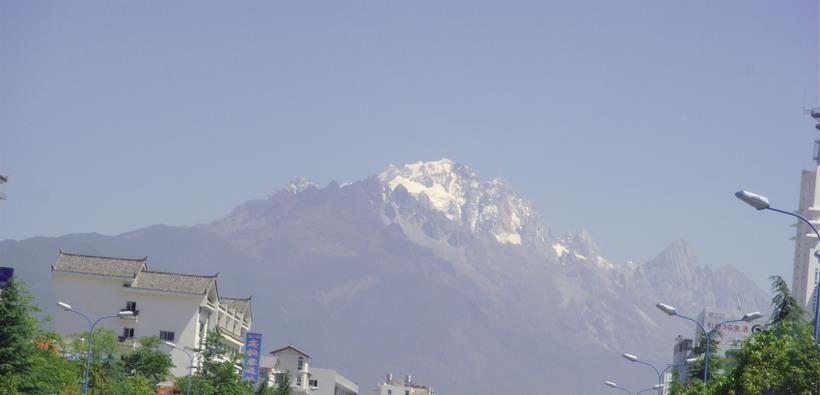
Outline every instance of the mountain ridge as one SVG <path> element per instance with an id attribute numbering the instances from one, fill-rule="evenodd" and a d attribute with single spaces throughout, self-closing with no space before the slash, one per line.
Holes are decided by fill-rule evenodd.
<path id="1" fill-rule="evenodd" d="M 738 300 L 763 311 L 768 305 L 768 295 L 736 269 L 713 269 L 700 263 L 692 247 L 679 239 L 648 261 L 627 263 L 608 262 L 587 230 L 557 235 L 546 226 L 533 206 L 499 178 L 484 182 L 470 167 L 445 160 L 395 166 L 345 186 L 333 181 L 323 188 L 301 177 L 263 199 L 248 200 L 215 221 L 191 226 L 151 226 L 114 236 L 79 235 L 0 242 L 0 262 L 19 266 L 40 300 L 48 300 L 50 281 L 48 267 L 55 261 L 57 249 L 101 255 L 148 256 L 152 269 L 197 273 L 220 272 L 220 290 L 236 296 L 254 290 L 254 328 L 266 334 L 266 344 L 298 344 L 319 350 L 325 366 L 336 366 L 353 377 L 373 383 L 387 370 L 411 372 L 446 393 L 492 394 L 527 391 L 526 378 L 545 374 L 556 382 L 557 393 L 603 393 L 587 377 L 631 372 L 619 363 L 619 352 L 633 352 L 659 364 L 670 359 L 673 339 L 679 334 L 691 336 L 692 329 L 653 308 L 661 300 L 695 316 L 703 306 L 732 308 Z M 514 366 L 498 365 L 511 351 L 518 359 Z"/>

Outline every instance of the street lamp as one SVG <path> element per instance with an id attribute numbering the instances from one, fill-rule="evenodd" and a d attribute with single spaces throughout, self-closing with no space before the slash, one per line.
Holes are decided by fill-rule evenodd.
<path id="1" fill-rule="evenodd" d="M 661 377 L 663 377 L 669 369 L 682 367 L 685 366 L 692 364 L 698 361 L 698 358 L 687 358 L 684 363 L 678 364 L 667 364 L 665 368 L 661 371 Z"/>
<path id="2" fill-rule="evenodd" d="M 611 381 L 605 381 L 604 384 L 612 388 L 621 390 L 622 391 L 629 393 L 631 395 L 633 395 L 632 392 L 622 387 L 620 387 L 615 383 Z"/>
<path id="3" fill-rule="evenodd" d="M 644 392 L 656 390 L 660 393 L 663 388 L 664 388 L 664 384 L 659 384 L 661 383 L 654 385 L 651 387 L 637 392 L 636 395 L 639 395 Z"/>
<path id="4" fill-rule="evenodd" d="M 708 375 L 708 363 L 710 339 L 713 332 L 719 329 L 722 325 L 735 322 L 751 322 L 764 316 L 759 312 L 746 313 L 742 318 L 733 320 L 724 321 L 717 324 L 715 326 L 711 331 L 707 331 L 698 321 L 686 316 L 679 314 L 674 307 L 663 303 L 659 303 L 655 306 L 670 316 L 677 316 L 695 323 L 701 330 L 704 334 L 705 340 L 704 367 L 704 375 L 703 380 L 705 389 L 707 387 Z"/>
<path id="5" fill-rule="evenodd" d="M 190 363 L 189 367 L 189 371 L 187 380 L 186 395 L 190 395 L 191 380 L 193 364 L 194 364 L 193 359 L 193 355 L 185 349 L 176 345 L 174 342 L 166 341 L 163 343 L 170 347 L 184 352 L 189 358 Z"/>
<path id="6" fill-rule="evenodd" d="M 122 311 L 114 315 L 101 317 L 92 323 L 91 319 L 84 314 L 75 310 L 68 304 L 58 300 L 57 305 L 63 310 L 77 314 L 85 318 L 89 325 L 88 350 L 86 357 L 86 362 L 83 375 L 83 383 L 81 389 L 82 393 L 87 393 L 89 385 L 88 379 L 92 355 L 93 331 L 97 324 L 104 319 L 113 318 L 125 318 L 133 316 L 133 312 L 129 311 Z"/>
<path id="7" fill-rule="evenodd" d="M 809 220 L 798 214 L 778 209 L 771 207 L 767 198 L 744 190 L 735 193 L 736 197 L 746 203 L 758 210 L 762 210 L 766 209 L 795 217 L 807 224 L 815 233 L 820 241 L 820 233 L 814 225 Z M 815 314 L 814 337 L 816 343 L 820 335 L 820 323 L 817 321 L 820 316 L 820 286 L 815 283 Z M 814 115 L 820 114 L 820 108 L 812 110 L 812 117 L 818 118 Z M 820 260 L 820 250 L 815 252 L 815 256 Z"/>
<path id="8" fill-rule="evenodd" d="M 651 368 L 654 370 L 658 377 L 658 384 L 662 384 L 662 375 L 655 366 L 643 361 L 639 360 L 638 357 L 632 354 L 624 353 L 622 357 L 632 362 L 642 364 Z M 658 387 L 658 392 L 660 395 L 660 389 L 663 386 Z"/>

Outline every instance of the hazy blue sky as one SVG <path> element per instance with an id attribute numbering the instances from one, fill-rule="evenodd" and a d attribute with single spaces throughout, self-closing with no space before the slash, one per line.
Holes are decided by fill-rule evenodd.
<path id="1" fill-rule="evenodd" d="M 9 174 L 9 183 L 0 187 L 9 199 L 0 203 L 0 239 L 83 232 L 115 234 L 152 224 L 190 225 L 216 219 L 247 199 L 262 197 L 302 174 L 320 183 L 358 180 L 395 164 L 446 157 L 470 165 L 485 178 L 503 177 L 535 204 L 551 229 L 558 231 L 590 230 L 607 256 L 617 261 L 649 259 L 676 238 L 687 239 L 709 265 L 734 264 L 765 286 L 768 274 L 780 273 L 790 280 L 793 251 L 791 219 L 771 213 L 758 213 L 735 200 L 731 193 L 742 187 L 768 195 L 782 209 L 796 208 L 800 171 L 812 165 L 813 122 L 801 110 L 818 104 L 818 1 L 578 1 L 525 2 L 433 1 L 221 2 L 0 2 L 0 173 Z"/>

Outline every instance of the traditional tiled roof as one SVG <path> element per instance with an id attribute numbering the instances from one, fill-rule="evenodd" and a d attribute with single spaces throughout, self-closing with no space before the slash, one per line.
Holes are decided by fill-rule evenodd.
<path id="1" fill-rule="evenodd" d="M 204 276 L 174 273 L 143 271 L 137 275 L 130 288 L 194 294 L 206 294 L 216 280 L 216 276 Z"/>
<path id="2" fill-rule="evenodd" d="M 288 346 L 272 351 L 268 354 L 275 355 L 286 350 L 290 350 L 302 355 L 308 358 L 310 358 L 310 356 L 303 352 L 297 349 L 291 345 L 288 345 Z"/>
<path id="3" fill-rule="evenodd" d="M 140 271 L 145 270 L 146 266 L 147 257 L 136 259 L 119 258 L 99 256 L 93 256 L 77 254 L 72 254 L 61 251 L 57 261 L 52 267 L 53 271 L 80 273 L 97 275 L 134 278 Z"/>
<path id="4" fill-rule="evenodd" d="M 234 310 L 234 311 L 243 312 L 250 307 L 250 303 L 251 297 L 245 298 L 236 298 L 220 297 L 219 301 L 220 305 L 224 304 L 228 306 Z"/>

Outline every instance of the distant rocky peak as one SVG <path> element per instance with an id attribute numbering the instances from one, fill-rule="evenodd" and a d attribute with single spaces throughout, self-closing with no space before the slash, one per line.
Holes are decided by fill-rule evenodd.
<path id="1" fill-rule="evenodd" d="M 424 195 L 434 209 L 444 213 L 447 218 L 453 220 L 460 220 L 467 190 L 471 186 L 478 186 L 478 180 L 473 171 L 466 166 L 459 165 L 446 158 L 437 161 L 419 162 L 398 167 L 391 165 L 384 171 L 378 174 L 378 178 L 388 191 L 394 191 L 400 184 L 409 193 L 417 199 Z"/>
<path id="2" fill-rule="evenodd" d="M 390 165 L 386 170 L 378 174 L 378 179 L 384 190 L 385 201 L 389 204 L 402 205 L 405 191 L 414 198 L 420 206 L 443 215 L 449 223 L 439 227 L 448 228 L 440 231 L 432 231 L 430 227 L 435 227 L 434 220 L 417 212 L 412 213 L 412 222 L 425 227 L 427 233 L 445 236 L 454 225 L 458 229 L 466 229 L 473 235 L 491 238 L 500 243 L 519 245 L 524 243 L 527 237 L 534 235 L 542 239 L 544 232 L 529 202 L 519 197 L 508 182 L 498 178 L 484 182 L 470 167 L 445 159 L 427 162 L 418 162 L 401 166 Z M 399 193 L 395 201 L 391 200 L 398 187 Z M 539 228 L 534 230 L 527 228 Z"/>
<path id="3" fill-rule="evenodd" d="M 303 176 L 291 181 L 283 188 L 279 191 L 286 191 L 293 194 L 297 193 L 310 188 L 319 188 L 318 184 L 315 183 L 308 178 Z"/>
<path id="4" fill-rule="evenodd" d="M 667 265 L 696 265 L 698 261 L 698 258 L 694 249 L 687 241 L 680 239 L 674 241 L 659 254 L 649 262 L 650 264 Z"/>
<path id="5" fill-rule="evenodd" d="M 570 243 L 571 248 L 578 253 L 586 256 L 593 257 L 600 256 L 600 250 L 596 242 L 592 238 L 591 234 L 585 229 L 581 229 L 581 231 L 575 235 Z"/>

